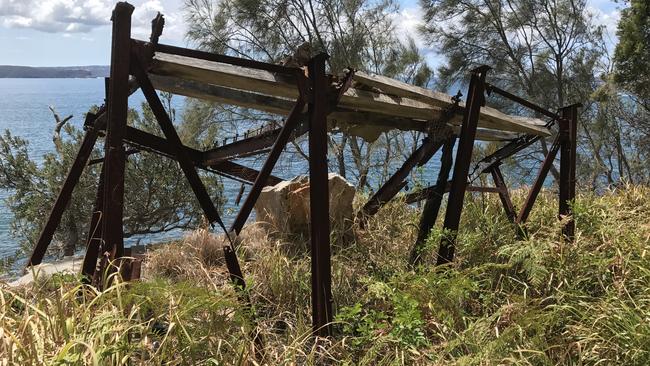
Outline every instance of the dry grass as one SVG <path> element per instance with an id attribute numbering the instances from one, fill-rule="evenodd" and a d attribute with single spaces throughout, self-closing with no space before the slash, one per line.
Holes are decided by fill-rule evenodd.
<path id="1" fill-rule="evenodd" d="M 297 365 L 310 364 L 384 365 L 599 364 L 646 365 L 650 360 L 650 255 L 646 254 L 650 246 L 650 188 L 628 187 L 598 196 L 583 192 L 574 206 L 578 228 L 575 244 L 561 240 L 555 196 L 548 193 L 541 195 L 530 219 L 528 240 L 514 241 L 514 229 L 506 220 L 496 197 L 469 195 L 459 239 L 457 262 L 443 271 L 433 267 L 433 253 L 416 272 L 405 266 L 416 232 L 418 210 L 397 201 L 380 211 L 362 231 L 357 225 L 345 236 L 333 235 L 333 289 L 337 314 L 334 338 L 315 342 L 310 335 L 310 263 L 306 238 L 268 232 L 256 224 L 247 227 L 241 235 L 239 252 L 253 308 L 245 308 L 230 283 L 222 258 L 223 237 L 201 229 L 178 242 L 149 253 L 145 282 L 128 285 L 120 283 L 101 293 L 80 286 L 73 277 L 57 278 L 20 290 L 0 289 L 0 354 L 7 364 L 159 364 Z M 265 342 L 264 358 L 253 356 L 251 333 L 256 324 Z M 429 253 L 435 252 L 441 233 L 434 230 L 428 242 Z M 515 204 L 521 205 L 525 192 L 514 193 Z"/>

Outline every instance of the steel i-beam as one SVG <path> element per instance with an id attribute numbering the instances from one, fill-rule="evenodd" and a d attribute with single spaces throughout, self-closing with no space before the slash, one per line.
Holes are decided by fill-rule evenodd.
<path id="1" fill-rule="evenodd" d="M 312 323 L 314 335 L 325 337 L 331 335 L 331 323 L 333 319 L 332 308 L 331 279 L 331 258 L 329 237 L 330 233 L 327 148 L 327 134 L 328 82 L 325 69 L 326 54 L 318 54 L 309 63 L 308 68 L 312 89 L 312 99 L 308 105 L 309 123 L 309 154 L 310 188 L 311 249 L 312 315 Z"/>
<path id="2" fill-rule="evenodd" d="M 108 99 L 107 104 L 108 117 L 105 144 L 105 183 L 103 217 L 103 236 L 104 250 L 109 253 L 111 259 L 122 256 L 124 247 L 123 238 L 124 175 L 125 171 L 125 152 L 123 142 L 125 131 L 127 125 L 131 44 L 131 16 L 135 7 L 125 2 L 118 2 L 111 17 L 113 22 L 111 64 Z"/>
<path id="3" fill-rule="evenodd" d="M 485 81 L 487 72 L 490 68 L 486 65 L 473 70 L 469 86 L 467 102 L 460 133 L 454 168 L 451 188 L 443 226 L 449 232 L 442 238 L 439 250 L 437 265 L 448 263 L 452 261 L 454 256 L 456 238 L 461 216 L 467 184 L 467 181 L 476 134 L 479 117 L 480 109 L 485 103 Z"/>

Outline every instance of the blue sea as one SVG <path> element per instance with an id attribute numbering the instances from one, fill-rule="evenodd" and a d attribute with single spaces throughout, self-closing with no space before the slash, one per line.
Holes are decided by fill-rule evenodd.
<path id="1" fill-rule="evenodd" d="M 3 135 L 5 130 L 9 130 L 12 135 L 20 137 L 29 141 L 29 151 L 30 157 L 39 162 L 44 154 L 53 150 L 52 133 L 55 125 L 53 115 L 47 106 L 53 106 L 62 118 L 73 114 L 71 123 L 79 127 L 83 125 L 84 115 L 92 105 L 100 105 L 103 101 L 104 79 L 0 79 L 0 130 Z M 17 240 L 12 235 L 10 229 L 11 213 L 5 206 L 4 202 L 10 193 L 0 189 L 0 259 L 13 254 L 17 248 Z"/>

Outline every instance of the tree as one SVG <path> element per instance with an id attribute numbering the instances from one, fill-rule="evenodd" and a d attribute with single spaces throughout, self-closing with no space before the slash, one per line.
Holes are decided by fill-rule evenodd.
<path id="1" fill-rule="evenodd" d="M 35 243 L 45 222 L 44 217 L 49 212 L 79 148 L 84 133 L 70 124 L 62 124 L 58 117 L 54 133 L 56 150 L 44 155 L 40 164 L 29 155 L 29 142 L 6 131 L 0 138 L 0 188 L 9 189 L 12 193 L 6 203 L 14 217 L 12 224 L 14 236 L 19 239 L 23 251 L 29 251 Z M 124 225 L 126 239 L 137 235 L 167 232 L 171 230 L 198 227 L 202 222 L 202 212 L 176 161 L 143 151 L 128 156 L 125 174 L 126 183 Z M 101 163 L 87 166 L 78 183 L 53 240 L 50 253 L 71 255 L 75 249 L 84 247 L 93 206 Z M 141 114 L 132 109 L 129 114 L 130 125 L 157 135 L 162 135 L 149 106 L 143 103 Z M 200 122 L 197 116 L 192 116 L 195 120 L 181 122 L 178 129 L 186 144 L 197 147 L 204 143 L 199 134 L 194 134 L 192 126 Z M 223 205 L 222 188 L 220 181 L 211 176 L 203 175 L 203 179 L 218 208 Z M 103 143 L 99 140 L 91 159 L 102 157 Z M 170 96 L 165 96 L 166 105 L 172 116 L 176 115 L 171 107 Z"/>
<path id="2" fill-rule="evenodd" d="M 602 114 L 592 94 L 605 83 L 609 71 L 607 50 L 603 38 L 603 27 L 593 24 L 593 15 L 588 12 L 585 0 L 420 0 L 425 12 L 422 33 L 431 44 L 437 46 L 448 61 L 438 70 L 441 87 L 449 87 L 463 78 L 469 70 L 481 64 L 486 64 L 494 68 L 489 75 L 490 81 L 551 110 L 577 102 L 583 103 L 579 123 L 579 176 L 595 185 L 605 182 L 611 184 L 617 180 L 615 161 L 629 153 L 620 135 L 612 132 L 621 128 L 613 119 L 603 124 Z M 498 106 L 510 112 L 530 113 L 507 100 L 496 99 Z M 520 172 L 530 172 L 530 163 L 524 159 L 524 163 L 514 166 Z M 538 162 L 548 150 L 543 142 L 540 151 L 533 153 Z M 553 174 L 557 180 L 558 172 L 553 168 Z"/>
<path id="3" fill-rule="evenodd" d="M 329 72 L 337 74 L 349 67 L 359 70 L 391 76 L 422 86 L 427 86 L 433 74 L 425 63 L 413 41 L 402 43 L 395 35 L 392 17 L 398 6 L 391 0 L 327 0 L 323 1 L 301 0 L 186 0 L 186 19 L 189 26 L 188 37 L 204 50 L 274 63 L 281 63 L 296 52 L 301 45 L 309 44 L 312 54 L 323 51 L 329 54 Z M 401 146 L 395 146 L 396 133 L 383 134 L 377 141 L 366 141 L 340 130 L 338 135 L 330 138 L 329 144 L 340 175 L 356 180 L 359 187 L 370 187 L 368 176 L 370 171 L 381 171 L 404 152 L 409 152 Z M 249 123 L 274 121 L 277 117 L 242 109 L 222 106 L 220 108 L 233 112 L 232 118 L 238 120 L 247 115 Z M 394 148 L 392 155 L 377 157 L 381 146 Z M 298 142 L 289 153 L 295 152 L 300 156 L 306 156 Z M 228 116 L 222 115 L 222 123 L 227 122 Z M 346 160 L 346 156 L 352 156 L 351 161 Z"/>
<path id="4" fill-rule="evenodd" d="M 639 98 L 642 106 L 650 112 L 650 76 L 648 72 L 650 68 L 650 3 L 644 0 L 630 0 L 630 6 L 622 10 L 617 32 L 619 42 L 616 47 L 614 56 L 615 66 L 615 81 L 625 89 Z"/>

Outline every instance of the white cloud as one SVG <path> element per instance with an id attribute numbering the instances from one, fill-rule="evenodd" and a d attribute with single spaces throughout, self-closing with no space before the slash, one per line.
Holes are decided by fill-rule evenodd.
<path id="1" fill-rule="evenodd" d="M 69 34 L 74 33 L 87 33 L 97 28 L 109 26 L 112 10 L 117 0 L 0 0 L 0 24 L 7 28 L 18 28 L 31 29 L 44 32 Z M 132 34 L 138 38 L 148 38 L 151 28 L 151 21 L 158 11 L 165 14 L 167 9 L 164 38 L 182 39 L 184 32 L 181 17 L 176 17 L 181 1 L 177 0 L 138 0 L 130 2 L 135 6 L 132 21 Z"/>
<path id="2" fill-rule="evenodd" d="M 111 12 L 111 2 L 99 0 L 0 0 L 0 18 L 4 27 L 17 28 L 28 28 L 50 33 L 63 32 L 71 33 L 86 32 L 97 26 L 108 24 Z"/>
<path id="3" fill-rule="evenodd" d="M 407 7 L 399 10 L 394 16 L 393 20 L 396 27 L 398 37 L 403 41 L 407 41 L 409 38 L 413 38 L 419 48 L 424 48 L 424 42 L 419 33 L 418 28 L 425 23 L 424 22 L 421 16 L 421 9 L 418 7 Z"/>
<path id="4" fill-rule="evenodd" d="M 425 24 L 422 15 L 422 9 L 417 5 L 414 6 L 406 7 L 399 10 L 393 17 L 393 22 L 396 27 L 396 33 L 399 39 L 403 42 L 407 42 L 410 38 L 414 40 L 416 45 L 424 57 L 430 67 L 435 68 L 442 64 L 443 60 L 441 56 L 433 49 L 427 45 L 419 31 L 419 27 Z"/>
<path id="5" fill-rule="evenodd" d="M 596 25 L 600 25 L 605 27 L 605 35 L 606 39 L 609 43 L 613 44 L 617 43 L 617 38 L 616 34 L 618 23 L 620 19 L 620 10 L 614 7 L 606 8 L 602 6 L 593 6 L 596 4 L 591 4 L 587 6 L 587 11 L 593 16 L 593 20 Z"/>
<path id="6" fill-rule="evenodd" d="M 180 4 L 174 1 L 168 1 L 165 3 L 159 0 L 145 0 L 139 5 L 135 6 L 135 10 L 132 19 L 132 33 L 135 38 L 148 39 L 151 31 L 151 21 L 156 15 L 159 12 L 163 14 L 165 18 L 165 25 L 162 38 L 166 39 L 181 40 L 185 33 L 185 29 L 182 17 L 177 15 L 181 13 L 177 8 Z"/>

